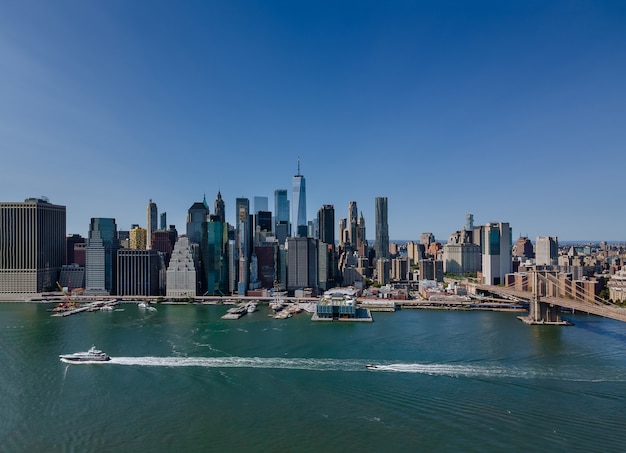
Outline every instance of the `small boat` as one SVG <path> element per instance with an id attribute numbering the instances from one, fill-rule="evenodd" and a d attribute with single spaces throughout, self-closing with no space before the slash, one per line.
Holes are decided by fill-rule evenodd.
<path id="1" fill-rule="evenodd" d="M 251 302 L 252 303 L 248 303 L 247 308 L 247 312 L 250 313 L 255 312 L 257 308 L 257 305 L 255 303 Z"/>
<path id="2" fill-rule="evenodd" d="M 282 301 L 278 300 L 270 304 L 270 308 L 276 312 L 281 310 L 284 308 L 284 304 Z"/>
<path id="3" fill-rule="evenodd" d="M 372 364 L 367 364 L 365 365 L 366 369 L 378 369 L 378 365 Z"/>
<path id="4" fill-rule="evenodd" d="M 87 352 L 78 352 L 70 354 L 59 355 L 60 360 L 66 362 L 96 362 L 107 361 L 111 360 L 110 356 L 102 351 L 95 348 L 93 345 Z"/>
<path id="5" fill-rule="evenodd" d="M 145 302 L 141 302 L 137 304 L 138 308 L 145 309 L 149 307 L 149 305 Z"/>
<path id="6" fill-rule="evenodd" d="M 114 309 L 115 308 L 111 305 L 105 305 L 99 308 L 101 309 L 99 310 L 104 311 L 113 311 Z"/>

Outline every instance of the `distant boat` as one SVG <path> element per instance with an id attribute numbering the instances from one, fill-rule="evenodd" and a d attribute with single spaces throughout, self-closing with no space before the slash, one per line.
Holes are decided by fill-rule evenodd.
<path id="1" fill-rule="evenodd" d="M 367 364 L 365 365 L 366 369 L 377 369 L 379 368 L 378 365 L 372 364 Z"/>
<path id="2" fill-rule="evenodd" d="M 147 310 L 148 311 L 155 312 L 158 310 L 154 307 L 153 307 L 146 302 L 142 302 L 138 303 L 138 308 Z"/>
<path id="3" fill-rule="evenodd" d="M 114 309 L 114 307 L 110 305 L 105 305 L 99 308 L 101 309 L 99 310 L 104 311 L 113 311 Z"/>
<path id="4" fill-rule="evenodd" d="M 70 354 L 59 355 L 60 360 L 66 362 L 93 362 L 108 361 L 112 359 L 107 354 L 102 351 L 95 348 L 93 345 L 87 352 L 78 352 Z"/>
<path id="5" fill-rule="evenodd" d="M 255 312 L 257 308 L 257 305 L 253 302 L 251 302 L 247 304 L 247 312 L 250 313 Z"/>

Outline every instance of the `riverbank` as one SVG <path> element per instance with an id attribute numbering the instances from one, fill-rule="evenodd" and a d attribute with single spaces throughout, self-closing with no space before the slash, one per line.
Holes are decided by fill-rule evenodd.
<path id="1" fill-rule="evenodd" d="M 411 300 L 395 301 L 384 299 L 364 299 L 356 301 L 358 305 L 371 311 L 385 311 L 392 312 L 403 309 L 461 310 L 465 311 L 470 310 L 514 312 L 524 312 L 528 311 L 527 307 L 516 303 L 504 301 L 500 303 L 472 301 L 427 301 Z M 188 305 L 192 304 L 215 305 L 234 305 L 251 302 L 263 305 L 268 305 L 276 299 L 272 297 L 234 296 L 199 296 L 192 298 L 168 298 L 160 296 L 81 296 L 70 298 L 80 304 L 87 304 L 115 299 L 118 303 L 131 304 L 142 302 L 163 305 Z M 65 296 L 60 293 L 44 293 L 42 294 L 0 294 L 0 303 L 40 303 L 45 304 L 60 303 L 66 300 Z M 316 304 L 320 298 L 308 298 L 283 296 L 282 298 L 285 302 L 295 304 Z"/>

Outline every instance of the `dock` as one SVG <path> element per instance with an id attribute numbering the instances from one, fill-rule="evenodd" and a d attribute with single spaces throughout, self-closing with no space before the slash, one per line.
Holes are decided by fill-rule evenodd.
<path id="1" fill-rule="evenodd" d="M 117 305 L 119 302 L 115 299 L 104 301 L 97 301 L 85 304 L 75 308 L 70 308 L 66 310 L 56 312 L 51 315 L 53 317 L 64 317 L 83 312 L 88 311 L 92 311 L 99 310 L 101 307 L 106 306 Z"/>

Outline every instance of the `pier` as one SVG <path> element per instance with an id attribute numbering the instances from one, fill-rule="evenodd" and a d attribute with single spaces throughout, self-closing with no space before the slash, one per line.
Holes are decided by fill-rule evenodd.
<path id="1" fill-rule="evenodd" d="M 99 309 L 105 306 L 110 306 L 117 305 L 119 302 L 115 299 L 104 301 L 97 301 L 84 304 L 74 308 L 63 309 L 62 311 L 57 311 L 50 316 L 54 317 L 64 317 L 83 312 L 88 311 L 94 311 Z"/>

